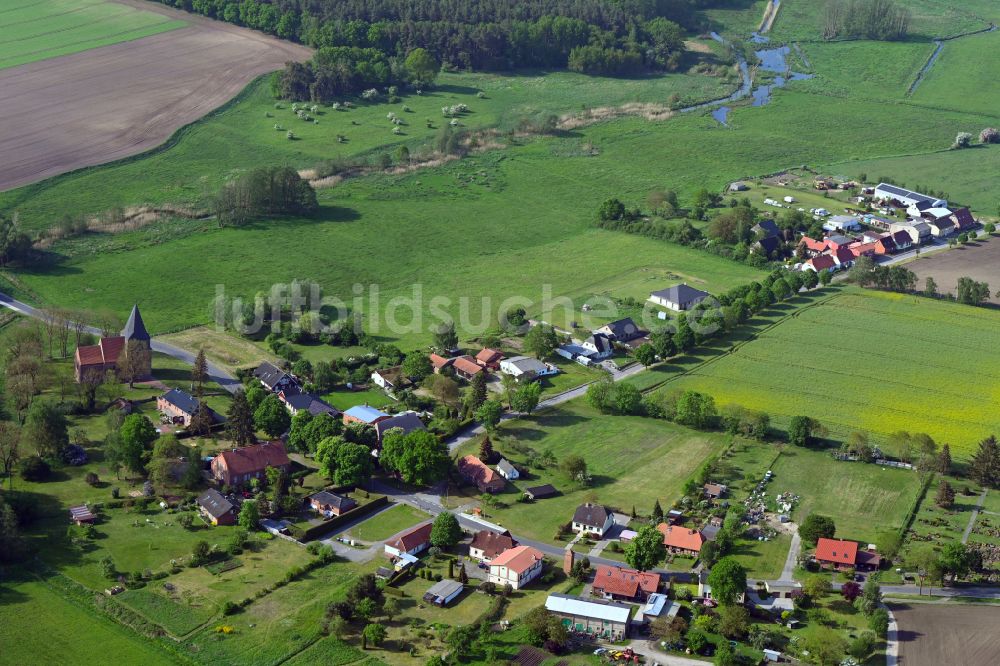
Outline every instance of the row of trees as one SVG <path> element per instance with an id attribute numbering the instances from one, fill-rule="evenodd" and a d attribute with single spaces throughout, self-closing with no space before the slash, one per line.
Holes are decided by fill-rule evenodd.
<path id="1" fill-rule="evenodd" d="M 223 185 L 215 199 L 213 208 L 220 226 L 240 226 L 255 218 L 276 215 L 311 215 L 319 209 L 316 194 L 312 187 L 292 167 L 262 167 L 254 169 Z"/>
<path id="2" fill-rule="evenodd" d="M 909 11 L 894 0 L 828 0 L 823 17 L 822 35 L 824 39 L 860 37 L 876 40 L 901 40 L 906 38 L 910 26 L 911 16 Z"/>

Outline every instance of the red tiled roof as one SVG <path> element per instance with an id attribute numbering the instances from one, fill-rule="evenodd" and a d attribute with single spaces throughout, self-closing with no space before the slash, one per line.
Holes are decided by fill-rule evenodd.
<path id="1" fill-rule="evenodd" d="M 670 526 L 664 523 L 660 523 L 657 528 L 664 536 L 664 545 L 671 548 L 675 548 L 687 550 L 695 552 L 699 552 L 705 540 L 700 531 L 677 526 Z"/>
<path id="2" fill-rule="evenodd" d="M 868 243 L 855 243 L 850 246 L 850 250 L 855 258 L 865 255 L 868 255 L 874 253 L 876 248 L 877 242 L 872 242 Z"/>
<path id="3" fill-rule="evenodd" d="M 487 365 L 499 362 L 504 356 L 503 354 L 495 350 L 489 348 L 485 348 L 476 355 L 475 360 L 481 364 Z"/>
<path id="4" fill-rule="evenodd" d="M 503 534 L 487 530 L 483 530 L 476 533 L 470 544 L 470 548 L 474 548 L 483 551 L 484 557 L 491 560 L 507 550 L 516 546 L 517 542 L 508 534 Z"/>
<path id="5" fill-rule="evenodd" d="M 809 260 L 809 262 L 817 271 L 830 269 L 835 267 L 836 263 L 833 257 L 829 255 L 820 255 Z"/>
<path id="6" fill-rule="evenodd" d="M 815 558 L 819 561 L 853 565 L 857 562 L 858 546 L 857 542 L 823 538 L 819 538 L 817 544 Z"/>
<path id="7" fill-rule="evenodd" d="M 80 366 L 87 366 L 109 364 L 115 364 L 125 346 L 125 338 L 117 335 L 117 337 L 101 338 L 100 342 L 95 345 L 78 347 L 76 354 Z"/>
<path id="8" fill-rule="evenodd" d="M 409 552 L 422 545 L 429 543 L 432 527 L 432 523 L 426 523 L 410 530 L 398 536 L 390 545 L 402 552 Z"/>
<path id="9" fill-rule="evenodd" d="M 839 246 L 834 253 L 836 260 L 840 263 L 844 263 L 854 261 L 855 256 L 852 250 L 846 246 Z"/>
<path id="10" fill-rule="evenodd" d="M 483 367 L 478 364 L 469 356 L 461 356 L 453 359 L 452 367 L 457 371 L 468 375 L 473 376 L 483 371 Z"/>
<path id="11" fill-rule="evenodd" d="M 451 365 L 453 359 L 447 359 L 435 353 L 431 353 L 429 357 L 432 364 L 433 368 L 438 369 Z"/>
<path id="12" fill-rule="evenodd" d="M 469 480 L 479 485 L 490 485 L 497 481 L 503 479 L 495 471 L 487 466 L 477 456 L 469 454 L 458 460 L 457 465 L 459 472 Z"/>
<path id="13" fill-rule="evenodd" d="M 815 240 L 807 236 L 803 236 L 801 243 L 805 245 L 807 249 L 817 252 L 821 252 L 825 250 L 827 246 L 827 242 L 826 239 L 819 240 Z"/>
<path id="14" fill-rule="evenodd" d="M 284 445 L 280 442 L 269 442 L 263 444 L 259 444 L 222 452 L 219 455 L 231 475 L 242 475 L 262 471 L 267 467 L 276 467 L 285 466 L 290 464 Z"/>
<path id="15" fill-rule="evenodd" d="M 527 546 L 519 546 L 505 551 L 490 563 L 491 568 L 497 566 L 505 566 L 511 571 L 518 574 L 522 574 L 544 558 L 543 553 L 535 548 Z"/>
<path id="16" fill-rule="evenodd" d="M 597 565 L 593 588 L 611 594 L 631 598 L 635 598 L 640 589 L 647 595 L 656 592 L 659 586 L 660 578 L 658 574 L 650 572 L 640 572 L 636 570 L 606 565 Z"/>

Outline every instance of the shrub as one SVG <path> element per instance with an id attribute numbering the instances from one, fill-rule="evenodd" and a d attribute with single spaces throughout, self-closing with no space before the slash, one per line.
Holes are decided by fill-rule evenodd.
<path id="1" fill-rule="evenodd" d="M 990 127 L 982 130 L 979 137 L 981 143 L 986 144 L 996 143 L 1000 142 L 1000 132 L 995 128 Z"/>
<path id="2" fill-rule="evenodd" d="M 93 472 L 88 472 L 85 477 L 85 482 L 89 485 L 93 487 L 99 484 L 99 478 L 97 474 Z"/>
<path id="3" fill-rule="evenodd" d="M 971 147 L 973 138 L 972 134 L 965 132 L 958 133 L 952 146 L 952 149 L 961 149 Z"/>
<path id="4" fill-rule="evenodd" d="M 22 479 L 26 481 L 35 482 L 45 481 L 51 474 L 51 469 L 48 463 L 39 456 L 32 456 L 22 460 L 19 466 L 19 474 Z"/>
<path id="5" fill-rule="evenodd" d="M 228 616 L 234 614 L 240 610 L 240 605 L 231 601 L 226 601 L 223 605 L 222 611 L 224 615 Z"/>

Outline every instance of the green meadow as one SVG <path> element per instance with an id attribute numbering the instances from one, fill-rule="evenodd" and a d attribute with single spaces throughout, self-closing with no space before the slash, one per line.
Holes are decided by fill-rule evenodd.
<path id="1" fill-rule="evenodd" d="M 0 69 L 84 51 L 102 46 L 134 40 L 186 26 L 184 21 L 170 19 L 160 14 L 105 0 L 92 1 L 78 0 L 47 0 L 25 3 L 7 8 L 0 8 Z"/>
<path id="2" fill-rule="evenodd" d="M 926 432 L 940 443 L 950 443 L 954 455 L 962 459 L 972 454 L 978 441 L 1000 427 L 996 407 L 1000 399 L 997 387 L 1000 376 L 1000 315 L 993 311 L 898 294 L 850 289 L 834 298 L 804 309 L 757 337 L 665 384 L 664 390 L 693 389 L 712 394 L 719 405 L 733 403 L 769 412 L 776 426 L 785 427 L 792 416 L 805 415 L 818 419 L 829 431 L 830 438 L 843 441 L 854 430 L 868 431 L 878 443 L 895 431 Z"/>
<path id="3" fill-rule="evenodd" d="M 1000 56 L 1000 32 L 993 32 L 946 42 L 939 57 L 914 92 L 912 98 L 914 102 L 935 108 L 959 109 L 981 113 L 993 117 L 995 125 L 999 116 L 1000 90 L 997 86 L 992 65 Z M 978 133 L 979 127 L 970 130 Z"/>

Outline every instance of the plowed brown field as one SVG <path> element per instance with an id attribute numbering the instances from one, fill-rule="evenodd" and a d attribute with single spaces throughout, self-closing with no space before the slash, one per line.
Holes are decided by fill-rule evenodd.
<path id="1" fill-rule="evenodd" d="M 280 68 L 288 60 L 306 60 L 311 54 L 307 48 L 227 24 L 139 0 L 121 0 L 128 4 L 188 21 L 187 27 L 145 38 L 0 70 L 0 191 L 33 182 L 77 168 L 104 163 L 150 149 L 166 140 L 176 129 L 199 118 L 226 102 L 257 76 Z"/>

